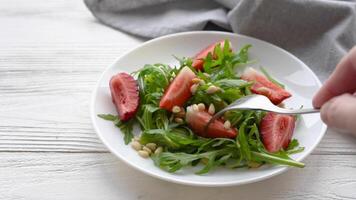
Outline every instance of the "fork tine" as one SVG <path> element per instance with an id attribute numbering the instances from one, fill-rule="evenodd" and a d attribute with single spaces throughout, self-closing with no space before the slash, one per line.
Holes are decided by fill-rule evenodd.
<path id="1" fill-rule="evenodd" d="M 230 110 L 259 110 L 269 112 L 273 112 L 283 114 L 304 114 L 315 113 L 320 112 L 319 109 L 315 109 L 313 108 L 292 110 L 281 108 L 272 104 L 268 98 L 264 96 L 253 94 L 255 95 L 251 95 L 245 96 L 237 100 L 226 107 L 214 115 L 205 126 L 204 130 L 205 132 L 207 131 L 210 124 L 221 116 L 226 112 Z M 245 104 L 243 103 L 248 102 Z"/>

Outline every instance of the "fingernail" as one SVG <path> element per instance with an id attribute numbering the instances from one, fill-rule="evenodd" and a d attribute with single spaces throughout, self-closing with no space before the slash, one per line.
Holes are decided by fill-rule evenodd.
<path id="1" fill-rule="evenodd" d="M 328 117 L 330 110 L 331 109 L 329 109 L 332 102 L 332 100 L 331 100 L 327 102 L 321 107 L 320 112 L 321 117 L 324 122 L 324 123 L 329 124 L 329 120 Z"/>

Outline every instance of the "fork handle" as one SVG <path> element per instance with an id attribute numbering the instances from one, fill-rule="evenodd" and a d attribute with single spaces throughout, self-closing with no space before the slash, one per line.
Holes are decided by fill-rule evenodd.
<path id="1" fill-rule="evenodd" d="M 292 110 L 284 109 L 279 112 L 276 113 L 285 114 L 306 114 L 319 113 L 320 111 L 320 109 L 310 108 L 306 108 L 304 109 L 294 109 Z"/>

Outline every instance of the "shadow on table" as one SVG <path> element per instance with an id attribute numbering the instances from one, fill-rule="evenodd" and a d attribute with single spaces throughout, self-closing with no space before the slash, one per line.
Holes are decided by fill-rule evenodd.
<path id="1" fill-rule="evenodd" d="M 121 197 L 124 193 L 126 199 L 148 199 L 156 200 L 161 199 L 178 200 L 187 199 L 202 200 L 229 199 L 270 200 L 288 198 L 292 196 L 296 197 L 306 195 L 316 189 L 322 187 L 322 178 L 321 172 L 312 166 L 308 169 L 291 169 L 285 173 L 269 179 L 259 182 L 245 185 L 214 188 L 189 186 L 181 185 L 164 181 L 151 177 L 131 168 L 119 160 L 115 165 L 115 168 L 107 168 L 102 170 L 104 178 L 107 182 L 108 187 L 112 187 L 110 191 Z"/>

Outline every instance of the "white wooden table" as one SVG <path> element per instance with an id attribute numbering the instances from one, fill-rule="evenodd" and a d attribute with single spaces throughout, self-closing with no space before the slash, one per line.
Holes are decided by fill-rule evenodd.
<path id="1" fill-rule="evenodd" d="M 97 22 L 81 1 L 59 0 L 44 1 L 14 0 L 0 0 L 0 199 L 32 200 L 63 199 L 69 200 L 88 199 L 155 199 L 191 199 L 200 200 L 229 199 L 287 199 L 291 200 L 304 199 L 356 199 L 356 139 L 329 131 L 316 150 L 306 160 L 306 169 L 291 169 L 286 173 L 262 182 L 237 187 L 215 188 L 204 188 L 184 186 L 166 182 L 153 178 L 131 168 L 109 153 L 94 133 L 89 116 L 89 105 L 91 92 L 100 74 L 114 59 L 144 41 L 104 26 Z"/>

